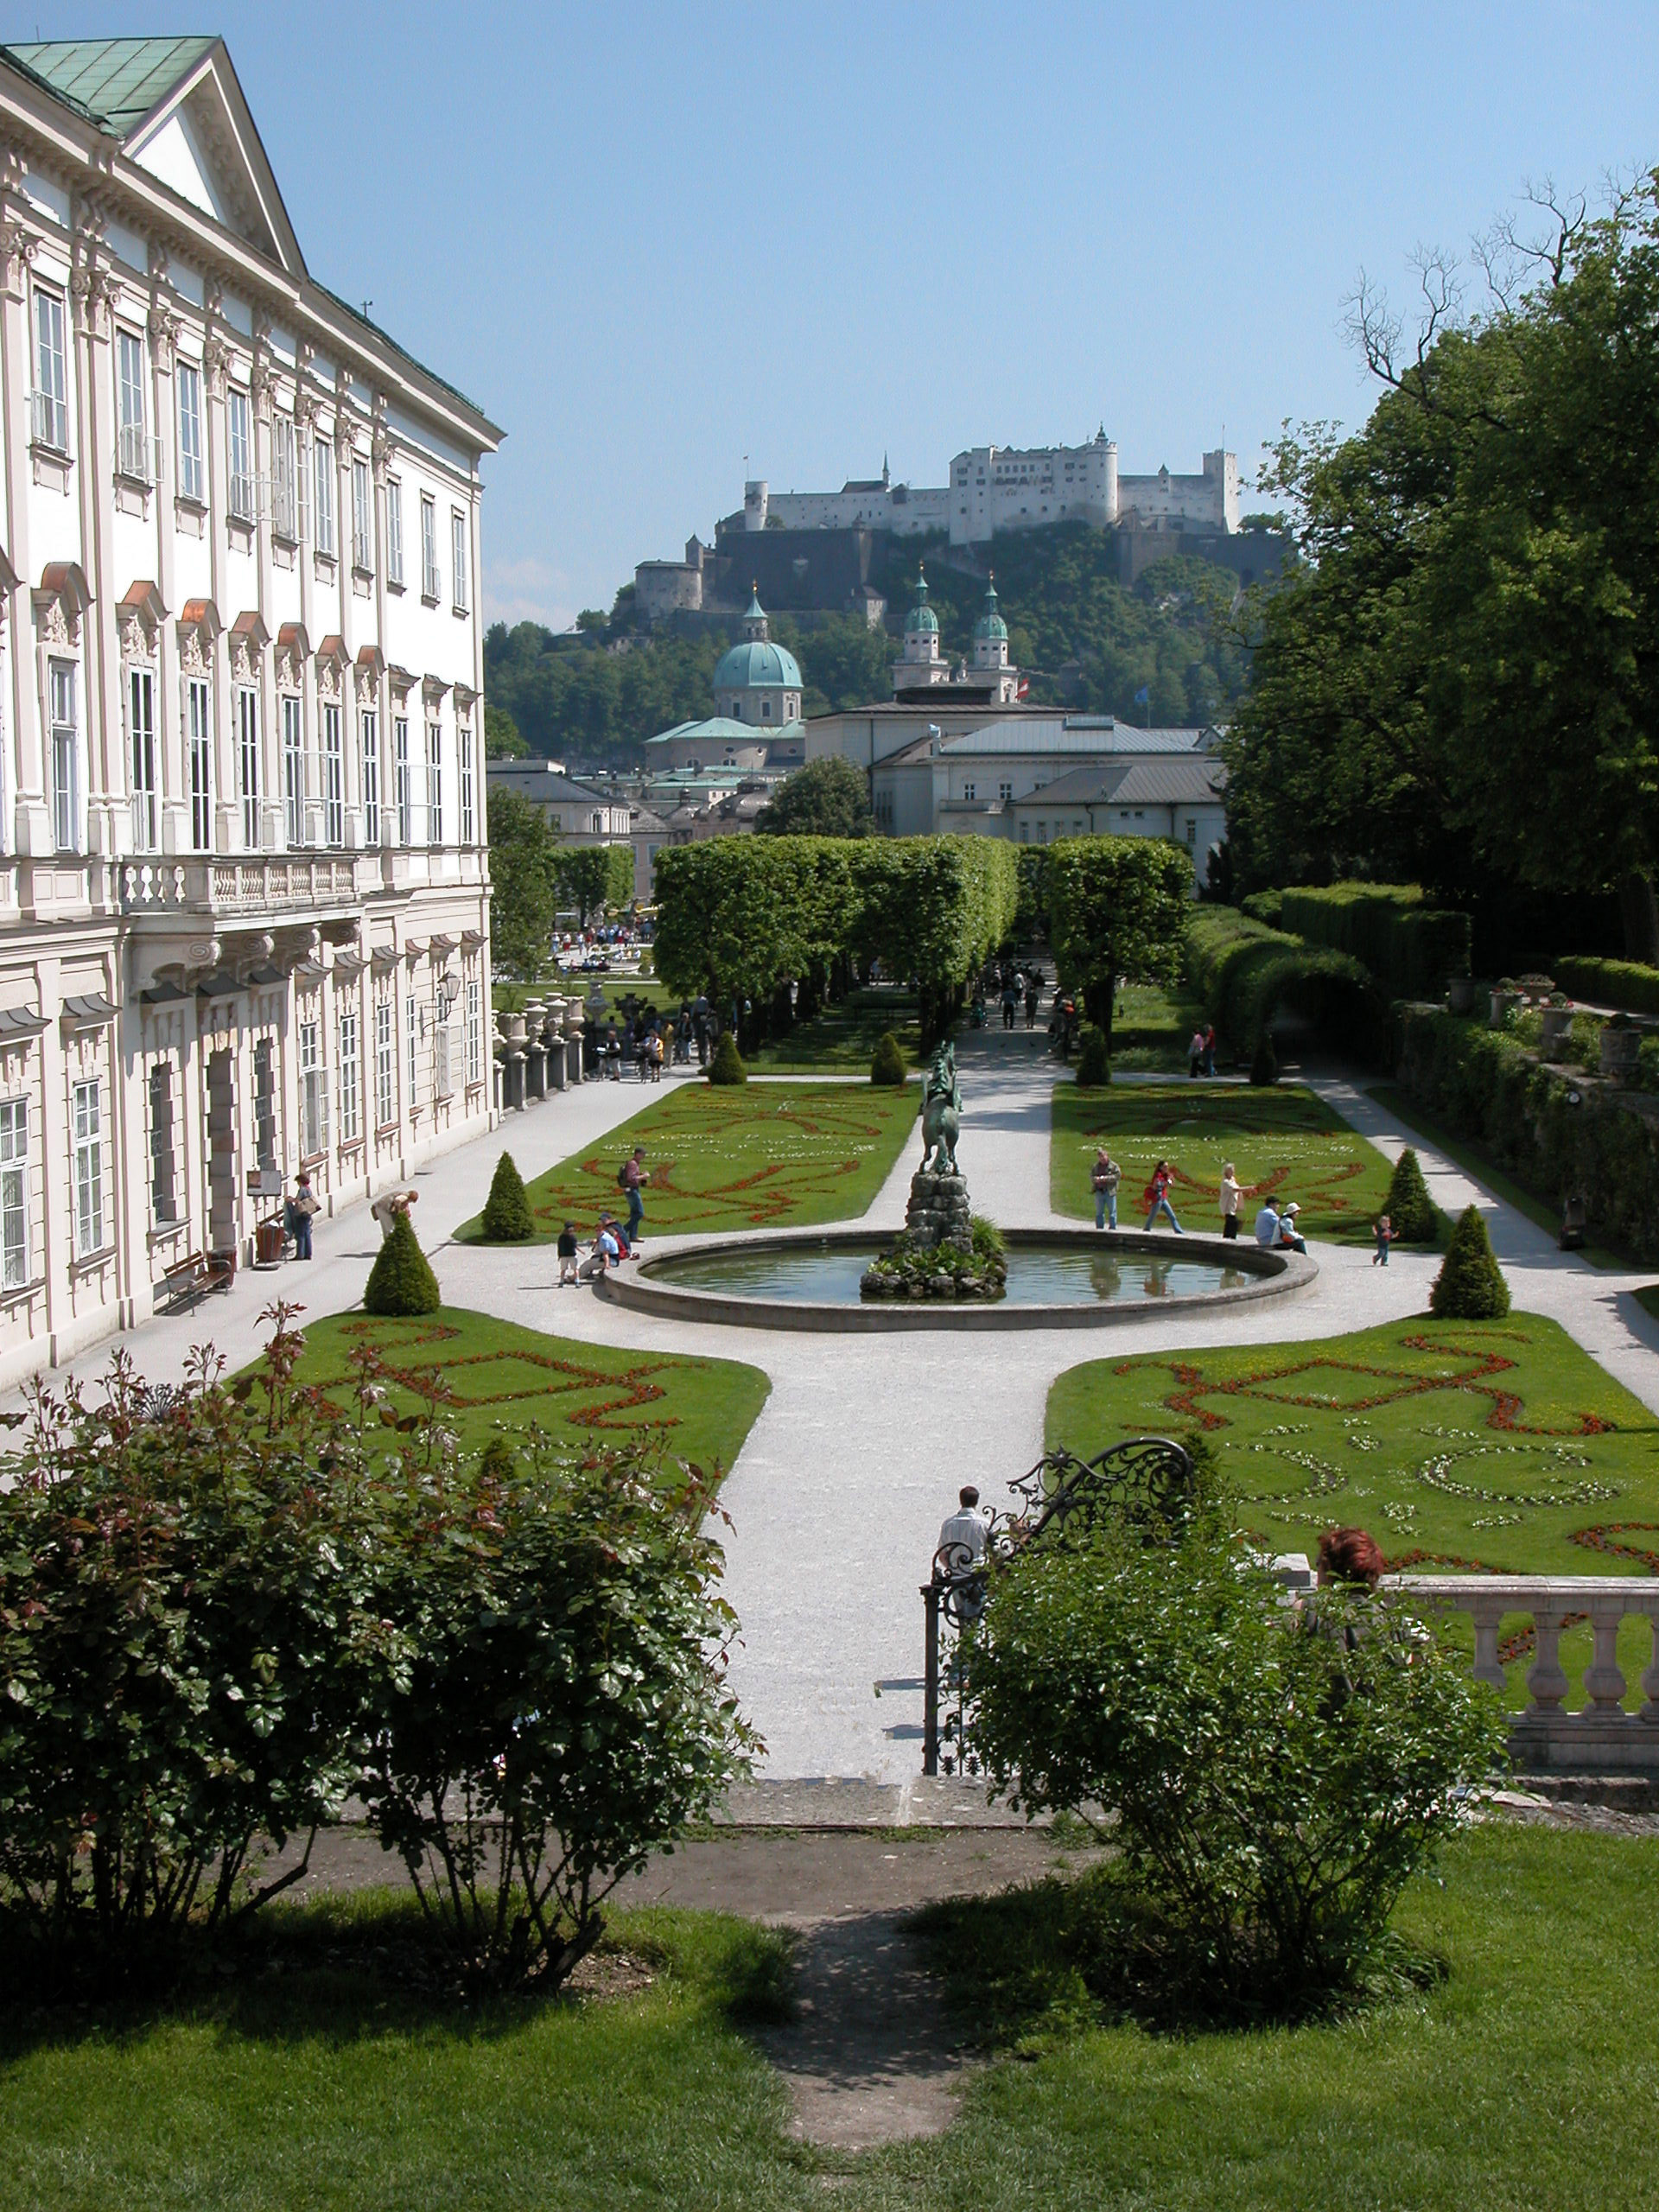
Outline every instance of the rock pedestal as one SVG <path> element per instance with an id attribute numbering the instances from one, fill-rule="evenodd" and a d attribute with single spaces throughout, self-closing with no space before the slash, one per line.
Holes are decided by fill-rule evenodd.
<path id="1" fill-rule="evenodd" d="M 931 1173 L 925 1170 L 913 1174 L 906 1211 L 906 1233 L 914 1249 L 929 1251 L 945 1244 L 965 1253 L 972 1248 L 970 1209 L 967 1181 L 960 1173 Z"/>

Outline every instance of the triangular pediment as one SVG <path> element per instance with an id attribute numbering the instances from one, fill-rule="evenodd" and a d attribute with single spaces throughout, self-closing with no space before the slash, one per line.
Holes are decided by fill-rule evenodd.
<path id="1" fill-rule="evenodd" d="M 296 276 L 305 275 L 303 261 L 274 175 L 222 40 L 218 41 L 124 139 L 124 150 L 130 158 L 193 206 Z"/>

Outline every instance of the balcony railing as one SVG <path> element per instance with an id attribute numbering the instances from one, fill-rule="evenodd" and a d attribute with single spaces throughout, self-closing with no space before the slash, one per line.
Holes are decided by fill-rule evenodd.
<path id="1" fill-rule="evenodd" d="M 1511 1751 L 1519 1766 L 1538 1771 L 1659 1771 L 1659 1577 L 1400 1574 L 1386 1577 L 1382 1588 L 1406 1593 L 1419 1608 L 1435 1605 L 1471 1618 L 1474 1631 L 1474 1675 L 1502 1691 L 1507 1685 L 1498 1636 L 1504 1619 L 1522 1615 L 1531 1621 L 1535 1655 L 1526 1679 L 1532 1701 L 1511 1721 Z M 1640 1683 L 1646 1702 L 1634 1713 L 1626 1709 L 1627 1678 L 1617 1662 L 1617 1645 L 1621 1624 L 1628 1616 L 1647 1620 L 1653 1639 Z M 1570 1682 L 1559 1657 L 1563 1630 L 1587 1620 L 1592 1633 L 1592 1657 L 1582 1680 L 1587 1702 L 1580 1712 L 1566 1708 Z"/>
<path id="2" fill-rule="evenodd" d="M 358 898 L 356 861 L 349 856 L 323 855 L 301 857 L 219 861 L 196 859 L 124 861 L 120 874 L 120 906 L 124 913 L 260 913 L 353 905 Z"/>

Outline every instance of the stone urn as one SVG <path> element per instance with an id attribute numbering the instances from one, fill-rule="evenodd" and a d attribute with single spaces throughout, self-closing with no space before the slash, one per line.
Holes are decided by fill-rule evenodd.
<path id="1" fill-rule="evenodd" d="M 1467 1016 L 1475 1011 L 1479 987 L 1473 977 L 1466 976 L 1452 976 L 1448 982 L 1448 1001 L 1450 1012 L 1455 1015 Z"/>
<path id="2" fill-rule="evenodd" d="M 502 1019 L 503 1036 L 509 1049 L 522 1052 L 525 1046 L 527 1033 L 526 1019 L 523 1012 L 516 1011 L 506 1014 Z"/>
<path id="3" fill-rule="evenodd" d="M 1517 989 L 1498 988 L 1491 990 L 1490 997 L 1489 1027 L 1494 1030 L 1504 1029 L 1509 1014 L 1524 1004 L 1524 995 Z"/>
<path id="4" fill-rule="evenodd" d="M 1548 1007 L 1542 1008 L 1541 1048 L 1545 1058 L 1557 1058 L 1568 1039 L 1575 1009 L 1568 1007 Z"/>
<path id="5" fill-rule="evenodd" d="M 1603 1076 L 1616 1083 L 1627 1084 L 1635 1079 L 1641 1041 L 1641 1033 L 1633 1027 L 1622 1027 L 1616 1021 L 1603 1027 L 1599 1036 L 1600 1070 Z"/>

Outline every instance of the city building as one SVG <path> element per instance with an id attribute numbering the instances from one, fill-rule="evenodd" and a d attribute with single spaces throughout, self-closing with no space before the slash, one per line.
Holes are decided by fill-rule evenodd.
<path id="1" fill-rule="evenodd" d="M 1001 707 L 1018 702 L 1023 693 L 1019 671 L 1009 664 L 1007 626 L 999 613 L 994 576 L 989 580 L 982 613 L 975 625 L 972 665 L 951 665 L 941 654 L 938 620 L 929 602 L 925 573 L 918 573 L 915 602 L 907 614 L 900 657 L 892 668 L 894 700 L 934 703 L 946 700 L 978 708 Z"/>
<path id="2" fill-rule="evenodd" d="M 716 715 L 749 725 L 779 729 L 801 723 L 803 680 L 794 656 L 770 640 L 768 619 L 755 593 L 743 619 L 743 639 L 722 655 L 714 676 Z"/>
<path id="3" fill-rule="evenodd" d="M 5 500 L 0 597 L 0 1382 L 10 1382 L 245 1265 L 280 1224 L 283 1189 L 303 1166 L 327 1211 L 409 1178 L 419 1161 L 490 1126 L 489 893 L 481 754 L 480 465 L 501 435 L 476 406 L 310 276 L 223 41 L 127 38 L 0 48 L 0 356 Z"/>

